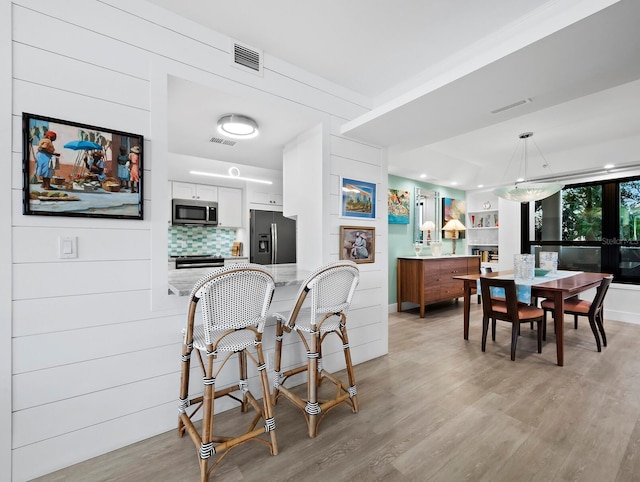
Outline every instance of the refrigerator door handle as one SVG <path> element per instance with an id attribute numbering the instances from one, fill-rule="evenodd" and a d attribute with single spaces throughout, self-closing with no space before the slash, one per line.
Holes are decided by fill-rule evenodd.
<path id="1" fill-rule="evenodd" d="M 272 245 L 271 264 L 276 264 L 277 262 L 278 237 L 277 230 L 277 224 L 272 222 L 271 227 L 271 238 Z"/>

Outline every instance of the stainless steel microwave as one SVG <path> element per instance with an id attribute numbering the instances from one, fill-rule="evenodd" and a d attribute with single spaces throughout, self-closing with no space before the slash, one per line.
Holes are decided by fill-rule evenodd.
<path id="1" fill-rule="evenodd" d="M 181 199 L 172 199 L 172 225 L 198 225 L 217 226 L 218 222 L 218 206 L 217 202 L 209 201 L 204 201 Z"/>

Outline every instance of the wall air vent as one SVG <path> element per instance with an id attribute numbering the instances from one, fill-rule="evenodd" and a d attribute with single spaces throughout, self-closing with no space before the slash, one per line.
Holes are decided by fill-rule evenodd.
<path id="1" fill-rule="evenodd" d="M 499 108 L 491 111 L 492 114 L 494 114 L 502 112 L 522 105 L 527 104 L 532 102 L 532 98 L 527 98 Z"/>
<path id="2" fill-rule="evenodd" d="M 226 145 L 232 147 L 236 145 L 238 143 L 235 141 L 221 138 L 213 136 L 209 141 L 216 144 Z"/>
<path id="3" fill-rule="evenodd" d="M 262 76 L 263 74 L 263 53 L 262 51 L 236 41 L 232 40 L 232 65 L 243 70 Z"/>

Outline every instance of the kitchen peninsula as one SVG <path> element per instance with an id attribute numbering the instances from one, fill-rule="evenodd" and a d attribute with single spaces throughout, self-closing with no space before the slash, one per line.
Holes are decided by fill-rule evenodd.
<path id="1" fill-rule="evenodd" d="M 171 266 L 168 273 L 168 286 L 170 294 L 181 296 L 188 296 L 196 282 L 213 268 L 172 269 Z M 311 273 L 307 270 L 302 270 L 298 268 L 296 264 L 278 264 L 276 265 L 265 265 L 265 268 L 271 272 L 274 277 L 276 287 L 295 285 L 300 285 Z"/>

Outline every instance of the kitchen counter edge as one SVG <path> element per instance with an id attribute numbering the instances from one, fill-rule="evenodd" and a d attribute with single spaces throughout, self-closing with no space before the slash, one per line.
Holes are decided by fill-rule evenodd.
<path id="1" fill-rule="evenodd" d="M 211 268 L 194 268 L 192 269 L 169 269 L 168 276 L 168 284 L 169 294 L 180 296 L 188 296 L 196 282 L 213 269 Z M 310 271 L 298 269 L 296 264 L 280 264 L 278 265 L 265 265 L 264 267 L 271 272 L 275 280 L 276 287 L 286 286 L 291 285 L 302 284 L 311 273 Z"/>

